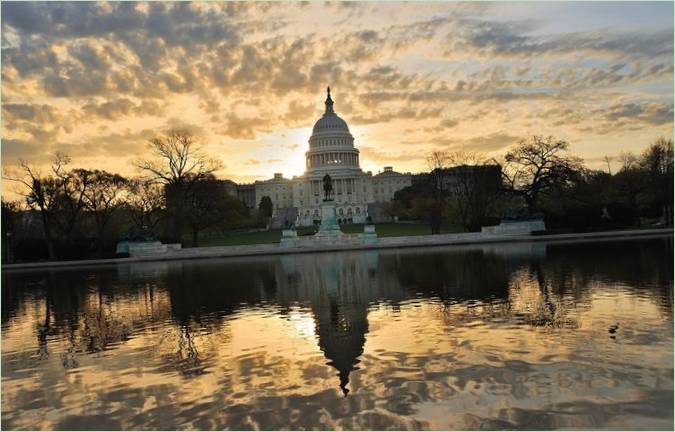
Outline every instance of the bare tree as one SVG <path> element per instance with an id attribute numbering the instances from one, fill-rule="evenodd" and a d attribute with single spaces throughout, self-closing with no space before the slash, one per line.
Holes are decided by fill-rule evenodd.
<path id="1" fill-rule="evenodd" d="M 502 171 L 505 182 L 511 191 L 522 196 L 525 199 L 529 213 L 534 213 L 537 209 L 540 195 L 547 192 L 558 182 L 565 182 L 571 175 L 582 167 L 582 162 L 580 158 L 569 155 L 569 143 L 563 140 L 558 140 L 551 137 L 535 136 L 528 140 L 523 140 L 508 152 L 505 156 L 505 163 Z"/>
<path id="2" fill-rule="evenodd" d="M 638 160 L 637 156 L 631 152 L 622 152 L 619 156 L 619 160 L 622 162 L 622 166 L 621 170 L 629 170 L 635 167 L 636 167 Z"/>
<path id="3" fill-rule="evenodd" d="M 89 186 L 85 189 L 83 200 L 87 210 L 93 214 L 96 226 L 99 243 L 99 252 L 102 253 L 105 246 L 105 230 L 113 214 L 118 208 L 121 203 L 123 193 L 128 182 L 125 178 L 119 175 L 100 170 L 89 171 L 85 170 L 76 170 L 81 178 L 87 178 L 89 181 Z"/>
<path id="4" fill-rule="evenodd" d="M 648 183 L 652 198 L 654 202 L 657 206 L 661 207 L 665 224 L 673 224 L 673 165 L 674 161 L 673 150 L 673 141 L 660 138 L 647 148 L 642 155 L 639 161 L 641 168 L 646 171 L 648 178 Z"/>
<path id="5" fill-rule="evenodd" d="M 48 257 L 51 261 L 56 258 L 54 246 L 54 233 L 56 222 L 56 218 L 65 185 L 64 180 L 67 175 L 63 169 L 70 161 L 69 157 L 61 153 L 56 153 L 51 166 L 51 175 L 42 176 L 40 172 L 24 160 L 19 160 L 19 171 L 6 173 L 4 177 L 8 180 L 16 182 L 23 187 L 22 194 L 29 208 L 39 212 L 47 246 Z"/>
<path id="6" fill-rule="evenodd" d="M 21 207 L 20 203 L 16 201 L 7 201 L 2 199 L 1 203 L 2 237 L 2 262 L 12 263 L 14 260 L 14 239 L 16 232 L 17 220 Z"/>
<path id="7" fill-rule="evenodd" d="M 446 196 L 447 195 L 446 184 L 447 169 L 450 163 L 450 158 L 448 153 L 440 151 L 433 151 L 427 158 L 427 164 L 429 168 L 431 184 L 434 194 L 434 204 L 431 208 L 431 224 L 432 234 L 440 234 L 443 210 L 445 206 Z"/>
<path id="8" fill-rule="evenodd" d="M 217 159 L 208 158 L 194 142 L 193 136 L 187 131 L 174 130 L 169 132 L 164 136 L 156 137 L 150 141 L 150 146 L 155 158 L 136 162 L 136 166 L 144 172 L 151 178 L 167 184 L 181 185 L 198 181 L 219 169 L 222 165 Z"/>
<path id="9" fill-rule="evenodd" d="M 137 179 L 133 179 L 127 183 L 128 195 L 127 193 L 126 203 L 132 223 L 141 231 L 148 231 L 153 232 L 162 218 L 162 211 L 165 205 L 164 192 L 162 186 L 151 180 Z"/>
<path id="10" fill-rule="evenodd" d="M 614 158 L 607 155 L 606 154 L 603 158 L 603 160 L 606 164 L 608 169 L 608 173 L 611 177 L 612 173 L 611 168 L 611 163 L 614 159 Z"/>
<path id="11" fill-rule="evenodd" d="M 207 157 L 195 143 L 192 135 L 185 131 L 174 130 L 169 132 L 164 136 L 156 137 L 149 142 L 155 158 L 151 160 L 141 160 L 136 162 L 136 166 L 151 179 L 165 183 L 167 195 L 166 200 L 167 208 L 173 216 L 173 234 L 174 240 L 180 241 L 186 204 L 187 194 L 194 183 L 207 177 L 221 167 L 221 163 L 215 159 Z"/>
<path id="12" fill-rule="evenodd" d="M 61 192 L 57 197 L 57 213 L 56 222 L 67 243 L 71 242 L 80 221 L 80 217 L 85 209 L 85 197 L 89 187 L 91 186 L 91 180 L 90 171 L 81 169 L 76 169 L 66 172 L 62 172 L 59 177 L 59 182 L 62 186 L 60 192 Z"/>
<path id="13" fill-rule="evenodd" d="M 498 195 L 500 191 L 501 173 L 501 167 L 493 161 L 489 161 L 483 154 L 472 152 L 459 151 L 448 154 L 449 165 L 453 168 L 449 171 L 448 191 L 451 201 L 465 230 L 474 230 L 480 227 L 488 216 L 496 209 Z"/>

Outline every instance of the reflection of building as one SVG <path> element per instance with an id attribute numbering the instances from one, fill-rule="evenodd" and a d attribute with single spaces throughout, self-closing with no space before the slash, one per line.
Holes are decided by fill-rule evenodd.
<path id="1" fill-rule="evenodd" d="M 280 286 L 289 294 L 305 301 L 310 300 L 315 323 L 315 331 L 318 338 L 319 347 L 328 361 L 327 363 L 338 371 L 339 385 L 345 396 L 349 391 L 347 387 L 351 371 L 358 370 L 359 357 L 362 356 L 368 330 L 368 306 L 382 295 L 382 281 L 375 278 L 379 253 L 374 250 L 360 255 L 342 254 L 321 254 L 310 260 L 301 256 L 282 256 L 282 270 L 278 276 Z M 384 284 L 394 287 L 390 297 L 397 298 L 405 297 L 405 293 L 397 291 L 397 284 Z"/>
<path id="2" fill-rule="evenodd" d="M 319 340 L 319 346 L 328 360 L 328 364 L 338 370 L 340 387 L 345 395 L 350 391 L 346 387 L 349 382 L 349 376 L 351 372 L 358 369 L 359 358 L 363 353 L 363 349 L 366 341 L 365 336 L 368 331 L 367 304 L 341 304 L 338 298 L 329 296 L 328 302 L 314 308 L 317 335 Z"/>
<path id="3" fill-rule="evenodd" d="M 411 184 L 411 174 L 401 174 L 388 167 L 381 173 L 374 176 L 369 172 L 361 171 L 359 150 L 354 146 L 354 138 L 351 134 L 347 123 L 336 114 L 333 108 L 333 101 L 328 90 L 324 115 L 315 123 L 309 142 L 309 149 L 306 153 L 306 171 L 303 176 L 286 179 L 278 173 L 270 180 L 255 182 L 255 204 L 259 203 L 263 196 L 269 196 L 273 203 L 275 219 L 294 217 L 299 225 L 309 225 L 320 219 L 321 212 L 320 207 L 323 197 L 322 179 L 327 172 L 333 179 L 333 188 L 337 206 L 336 210 L 339 223 L 350 222 L 360 223 L 365 221 L 368 206 L 391 201 L 395 192 Z"/>

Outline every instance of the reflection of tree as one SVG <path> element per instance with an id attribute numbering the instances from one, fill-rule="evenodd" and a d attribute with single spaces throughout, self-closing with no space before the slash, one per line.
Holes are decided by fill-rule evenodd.
<path id="1" fill-rule="evenodd" d="M 49 358 L 49 354 L 47 342 L 47 338 L 51 333 L 51 315 L 52 289 L 47 286 L 45 301 L 45 315 L 44 322 L 37 325 L 38 349 L 38 355 L 40 359 L 44 359 Z"/>
<path id="2" fill-rule="evenodd" d="M 460 300 L 498 298 L 506 299 L 508 295 L 508 277 L 513 267 L 517 267 L 519 262 L 501 258 L 493 254 L 483 252 L 481 249 L 469 249 L 465 250 L 447 250 L 440 253 L 431 251 L 422 253 L 411 254 L 400 260 L 395 256 L 382 255 L 382 263 L 379 274 L 393 274 L 397 276 L 397 283 L 408 290 L 407 295 L 411 297 L 418 292 L 438 296 L 443 302 Z"/>
<path id="3" fill-rule="evenodd" d="M 511 296 L 510 300 L 512 313 L 516 316 L 524 318 L 527 323 L 534 326 L 551 327 L 575 327 L 576 323 L 571 321 L 568 317 L 569 311 L 573 309 L 575 305 L 568 305 L 566 300 L 560 294 L 560 289 L 555 280 L 546 274 L 541 262 L 534 262 L 514 273 L 511 279 Z"/>
<path id="4" fill-rule="evenodd" d="M 187 378 L 197 376 L 203 374 L 205 371 L 200 358 L 195 342 L 194 336 L 192 333 L 191 326 L 187 323 L 180 325 L 178 344 L 178 348 L 174 355 L 174 360 L 175 365 L 181 374 Z"/>
<path id="5" fill-rule="evenodd" d="M 105 310 L 105 304 L 100 287 L 97 294 L 97 301 L 95 306 L 89 303 L 87 310 L 83 312 L 82 320 L 81 335 L 82 343 L 86 352 L 91 353 L 95 353 L 105 350 L 110 344 L 122 342 L 128 339 L 131 329 L 124 321 Z"/>

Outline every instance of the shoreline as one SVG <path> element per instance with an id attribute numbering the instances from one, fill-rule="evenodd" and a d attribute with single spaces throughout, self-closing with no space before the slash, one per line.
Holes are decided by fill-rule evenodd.
<path id="1" fill-rule="evenodd" d="M 282 247 L 277 243 L 271 244 L 188 248 L 156 255 L 120 258 L 64 261 L 49 261 L 8 264 L 0 266 L 3 271 L 94 266 L 143 262 L 167 261 L 191 259 L 266 256 L 293 254 L 404 248 L 435 247 L 462 245 L 500 243 L 557 242 L 600 239 L 623 238 L 658 237 L 674 233 L 673 228 L 665 228 L 609 231 L 582 233 L 539 235 L 485 235 L 478 233 L 472 233 L 387 237 L 379 238 L 377 244 L 347 245 L 326 245 L 307 247 Z"/>

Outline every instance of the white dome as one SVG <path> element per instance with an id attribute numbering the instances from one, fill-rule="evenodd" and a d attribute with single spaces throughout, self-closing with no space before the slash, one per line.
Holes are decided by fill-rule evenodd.
<path id="1" fill-rule="evenodd" d="M 341 118 L 333 112 L 326 112 L 315 124 L 313 128 L 312 134 L 314 135 L 318 133 L 325 132 L 344 132 L 349 133 L 349 129 L 347 123 Z"/>
<path id="2" fill-rule="evenodd" d="M 326 109 L 322 117 L 314 125 L 311 136 L 309 140 L 310 148 L 321 147 L 340 147 L 353 148 L 353 138 L 349 130 L 347 123 L 334 112 L 333 107 L 334 103 L 330 95 L 330 88 L 328 88 L 327 97 L 325 103 Z"/>
<path id="3" fill-rule="evenodd" d="M 309 142 L 309 150 L 306 154 L 306 164 L 309 172 L 319 172 L 325 170 L 346 169 L 359 170 L 359 152 L 354 146 L 354 139 L 349 130 L 347 123 L 333 111 L 333 101 L 330 95 L 330 88 L 327 88 L 327 98 L 325 102 L 326 109 L 324 114 L 315 124 Z"/>

